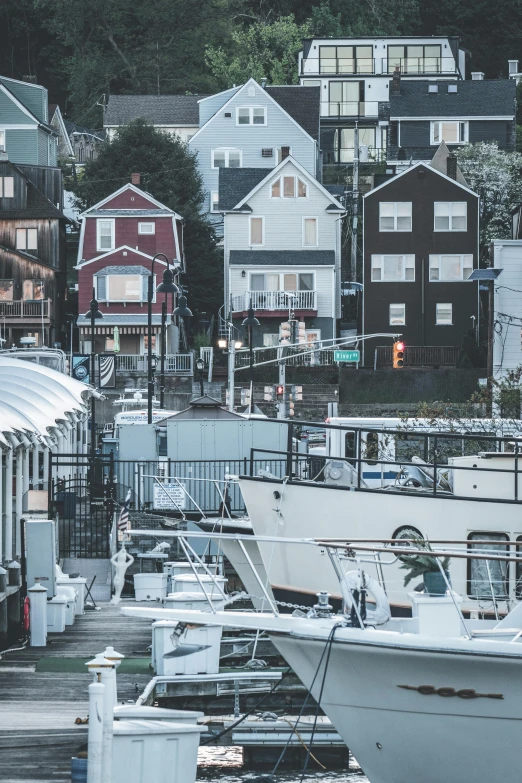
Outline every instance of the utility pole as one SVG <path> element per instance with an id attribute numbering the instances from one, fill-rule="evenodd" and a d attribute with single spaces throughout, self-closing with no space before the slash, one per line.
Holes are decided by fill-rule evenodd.
<path id="1" fill-rule="evenodd" d="M 228 352 L 228 410 L 234 412 L 234 400 L 235 382 L 234 378 L 235 372 L 235 341 L 233 335 L 232 326 L 229 327 Z"/>
<path id="2" fill-rule="evenodd" d="M 359 181 L 359 131 L 357 122 L 356 121 L 354 132 L 354 149 L 353 172 L 352 199 L 352 226 L 351 249 L 351 281 L 355 283 L 357 274 L 357 244 L 358 222 Z"/>

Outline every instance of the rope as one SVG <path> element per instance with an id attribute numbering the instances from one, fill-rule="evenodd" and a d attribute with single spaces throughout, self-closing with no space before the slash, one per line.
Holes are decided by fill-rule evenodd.
<path id="1" fill-rule="evenodd" d="M 303 746 L 307 751 L 307 752 L 322 769 L 325 770 L 328 768 L 322 764 L 315 756 L 311 751 L 311 750 L 305 743 L 295 725 L 293 725 L 287 718 L 283 717 L 281 719 L 289 724 Z"/>

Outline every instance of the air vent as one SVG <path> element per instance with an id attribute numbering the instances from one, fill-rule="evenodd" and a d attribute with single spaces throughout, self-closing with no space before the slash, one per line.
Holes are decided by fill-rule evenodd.
<path id="1" fill-rule="evenodd" d="M 230 118 L 232 117 L 232 113 L 230 112 L 225 112 L 224 114 L 225 118 Z"/>
<path id="2" fill-rule="evenodd" d="M 267 158 L 273 157 L 274 153 L 273 148 L 263 148 L 261 152 L 262 156 L 262 157 Z"/>

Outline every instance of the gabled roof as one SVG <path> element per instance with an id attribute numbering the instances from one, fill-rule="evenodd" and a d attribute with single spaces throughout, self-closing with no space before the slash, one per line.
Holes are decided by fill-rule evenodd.
<path id="1" fill-rule="evenodd" d="M 60 109 L 57 104 L 48 104 L 48 110 L 49 124 L 51 124 L 55 116 L 58 122 L 63 138 L 68 150 L 71 157 L 74 157 L 74 151 L 72 147 L 68 132 Z"/>
<path id="2" fill-rule="evenodd" d="M 198 101 L 205 96 L 197 95 L 110 95 L 104 117 L 104 127 L 127 125 L 135 119 L 141 118 L 153 125 L 166 126 L 199 126 L 199 112 Z"/>
<path id="3" fill-rule="evenodd" d="M 17 165 L 9 161 L 2 161 L 2 167 L 7 164 L 17 175 L 23 178 L 27 186 L 27 203 L 25 207 L 21 207 L 17 209 L 6 209 L 0 210 L 0 219 L 6 220 L 13 219 L 60 219 L 69 220 L 36 186 L 26 177 Z"/>
<path id="4" fill-rule="evenodd" d="M 240 168 L 236 169 L 232 168 L 219 168 L 219 209 L 224 211 L 233 209 L 236 204 L 253 190 L 256 185 L 264 179 L 269 171 L 272 172 L 274 168 Z"/>
<path id="5" fill-rule="evenodd" d="M 447 180 L 457 187 L 469 193 L 478 199 L 480 197 L 468 187 L 461 184 L 457 181 L 449 177 L 436 169 L 431 167 L 430 164 L 420 161 L 387 180 L 380 185 L 364 194 L 363 197 L 365 199 L 373 195 L 378 191 L 397 181 L 400 178 L 410 173 L 419 167 L 423 167 L 430 171 Z"/>
<path id="6" fill-rule="evenodd" d="M 445 142 L 442 141 L 437 150 L 430 163 L 431 168 L 435 169 L 440 173 L 447 175 L 447 163 L 450 152 Z M 457 182 L 465 187 L 469 187 L 469 186 L 461 171 L 459 166 L 457 165 L 456 170 Z"/>
<path id="7" fill-rule="evenodd" d="M 125 191 L 130 190 L 141 196 L 152 203 L 166 214 L 170 214 L 181 220 L 180 216 L 172 210 L 160 202 L 155 199 L 148 193 L 130 183 L 127 183 L 82 213 L 79 217 L 90 216 L 93 211 L 98 210 L 105 204 L 113 199 Z M 129 210 L 121 210 L 126 212 Z"/>
<path id="8" fill-rule="evenodd" d="M 205 396 L 194 399 L 189 403 L 189 407 L 168 417 L 168 421 L 175 422 L 179 420 L 202 419 L 219 419 L 240 420 L 245 418 L 242 415 L 225 408 L 220 401 L 205 395 Z"/>
<path id="9" fill-rule="evenodd" d="M 513 118 L 515 113 L 516 82 L 512 79 L 440 81 L 414 80 L 409 81 L 402 79 L 400 87 L 400 94 L 395 94 L 390 91 L 390 119 L 436 117 L 489 117 L 493 119 L 498 117 Z M 438 85 L 438 93 L 428 93 L 428 85 Z M 457 93 L 448 93 L 449 84 L 457 86 Z"/>
<path id="10" fill-rule="evenodd" d="M 345 212 L 345 208 L 324 188 L 320 182 L 310 175 L 308 171 L 302 167 L 300 163 L 291 156 L 284 159 L 274 168 L 269 170 L 268 174 L 247 194 L 235 205 L 234 209 L 239 210 L 244 206 L 248 199 L 252 197 L 263 185 L 278 174 L 282 172 L 286 166 L 293 165 L 299 172 L 303 179 L 316 188 L 328 199 L 331 204 L 338 208 L 339 211 Z M 239 171 L 238 168 L 233 171 Z"/>
<path id="11" fill-rule="evenodd" d="M 85 260 L 81 263 L 75 266 L 76 269 L 80 269 L 103 258 L 107 258 L 125 251 L 129 254 L 152 260 L 153 256 L 131 247 L 127 245 L 122 245 L 117 248 L 105 252 L 89 260 Z M 166 262 L 161 258 L 157 258 L 155 263 L 163 266 L 167 266 Z"/>

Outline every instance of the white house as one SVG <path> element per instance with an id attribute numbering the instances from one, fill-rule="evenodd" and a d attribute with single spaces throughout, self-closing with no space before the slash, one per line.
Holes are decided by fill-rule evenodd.
<path id="1" fill-rule="evenodd" d="M 494 268 L 501 271 L 494 283 L 493 376 L 499 380 L 511 370 L 515 370 L 522 365 L 522 239 L 513 240 L 493 240 L 493 247 Z"/>

